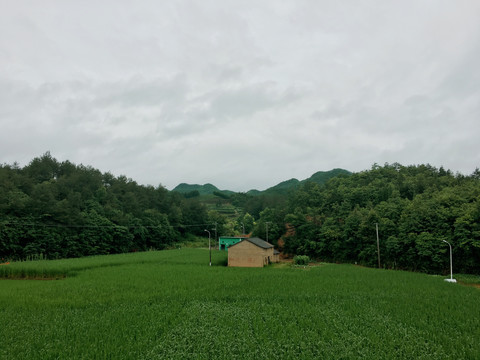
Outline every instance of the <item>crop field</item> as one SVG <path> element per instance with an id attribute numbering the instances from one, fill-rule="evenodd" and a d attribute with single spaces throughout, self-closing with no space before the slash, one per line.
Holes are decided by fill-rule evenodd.
<path id="1" fill-rule="evenodd" d="M 0 359 L 315 359 L 480 359 L 480 292 L 478 288 L 443 282 L 444 277 L 397 271 L 369 269 L 350 265 L 321 264 L 313 267 L 294 267 L 284 264 L 255 269 L 225 267 L 226 253 L 214 251 L 212 268 L 208 266 L 208 249 L 183 249 L 64 260 L 24 262 L 0 266 Z"/>

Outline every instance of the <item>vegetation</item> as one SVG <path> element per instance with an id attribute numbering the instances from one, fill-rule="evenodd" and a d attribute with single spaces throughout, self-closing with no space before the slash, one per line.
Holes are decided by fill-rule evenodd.
<path id="1" fill-rule="evenodd" d="M 263 191 L 255 190 L 250 190 L 245 194 L 250 196 L 269 195 L 286 195 L 305 183 L 312 182 L 321 185 L 325 184 L 330 179 L 342 175 L 347 176 L 351 174 L 349 171 L 339 168 L 328 171 L 320 171 L 315 173 L 311 177 L 301 181 L 294 178 L 280 183 Z M 228 190 L 220 190 L 212 184 L 206 184 L 202 185 L 181 183 L 175 187 L 172 191 L 178 192 L 184 194 L 188 194 L 196 192 L 199 195 L 207 195 L 214 194 L 220 197 L 225 198 L 237 194 Z"/>
<path id="2" fill-rule="evenodd" d="M 235 193 L 217 188 L 212 184 L 200 185 L 181 184 L 171 192 L 162 187 L 142 186 L 124 176 L 116 177 L 89 167 L 58 161 L 47 153 L 21 169 L 16 164 L 0 166 L 0 256 L 6 261 L 14 259 L 65 258 L 169 248 L 178 242 L 190 241 L 195 236 L 206 236 L 205 229 L 220 236 L 250 234 L 269 241 L 289 255 L 306 255 L 315 260 L 354 263 L 369 266 L 378 266 L 376 223 L 379 229 L 381 266 L 390 269 L 404 269 L 433 273 L 445 273 L 449 271 L 448 247 L 443 240 L 452 244 L 456 272 L 480 274 L 480 169 L 468 177 L 428 165 L 404 166 L 397 164 L 374 165 L 370 170 L 354 174 L 342 169 L 316 173 L 306 180 L 290 179 L 262 192 Z"/>
<path id="3" fill-rule="evenodd" d="M 310 177 L 304 180 L 300 181 L 294 178 L 280 183 L 258 194 L 271 195 L 288 195 L 295 191 L 302 185 L 308 183 L 314 183 L 319 185 L 323 185 L 329 180 L 336 177 L 341 176 L 348 176 L 352 174 L 348 171 L 343 169 L 335 169 L 328 171 L 321 171 L 317 172 Z"/>
<path id="4" fill-rule="evenodd" d="M 81 165 L 75 165 L 67 161 L 60 163 L 48 153 L 20 169 L 16 164 L 0 166 L 0 254 L 2 259 L 53 258 L 60 258 L 139 251 L 150 249 L 163 249 L 190 234 L 202 234 L 208 219 L 207 209 L 196 199 L 186 199 L 181 194 L 167 191 L 164 187 L 142 186 L 124 176 L 116 177 L 109 173 L 102 173 L 95 169 Z"/>
<path id="5" fill-rule="evenodd" d="M 215 186 L 211 184 L 198 185 L 194 185 L 183 183 L 182 183 L 178 185 L 171 191 L 182 193 L 183 194 L 198 193 L 198 195 L 207 195 L 215 193 L 227 196 L 233 193 L 232 191 L 221 191 Z"/>
<path id="6" fill-rule="evenodd" d="M 304 255 L 296 255 L 295 257 L 294 255 L 293 261 L 295 265 L 308 265 L 310 261 L 310 259 L 308 256 Z"/>
<path id="7" fill-rule="evenodd" d="M 91 257 L 76 259 L 11 263 L 12 271 L 47 272 L 67 275 L 65 279 L 56 281 L 0 280 L 0 310 L 2 322 L 0 329 L 0 359 L 92 359 L 101 358 L 124 359 L 290 359 L 294 358 L 347 359 L 406 359 L 417 358 L 440 359 L 479 359 L 480 355 L 478 320 L 480 316 L 480 290 L 444 282 L 442 277 L 398 271 L 379 270 L 347 265 L 324 264 L 316 267 L 268 267 L 261 269 L 225 267 L 226 253 L 213 251 L 212 267 L 208 266 L 208 251 L 204 249 L 183 249 Z"/>
<path id="8" fill-rule="evenodd" d="M 374 165 L 371 170 L 358 173 L 348 177 L 339 177 L 332 179 L 324 186 L 308 183 L 294 193 L 289 202 L 289 212 L 284 219 L 291 229 L 290 236 L 284 236 L 285 251 L 294 254 L 304 254 L 321 260 L 339 262 L 357 262 L 364 265 L 377 266 L 376 222 L 379 228 L 381 262 L 385 268 L 404 269 L 437 273 L 449 271 L 448 245 L 442 239 L 452 244 L 456 272 L 480 273 L 480 173 L 477 169 L 470 177 L 425 165 L 404 167 L 398 164 Z"/>

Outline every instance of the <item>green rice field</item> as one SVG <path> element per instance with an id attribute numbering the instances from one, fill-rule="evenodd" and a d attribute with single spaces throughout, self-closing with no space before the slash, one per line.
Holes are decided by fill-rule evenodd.
<path id="1" fill-rule="evenodd" d="M 24 262 L 0 265 L 0 359 L 327 359 L 480 359 L 480 288 L 444 282 L 444 277 L 398 271 L 379 270 L 347 265 L 323 264 L 306 267 L 294 267 L 289 264 L 277 264 L 257 269 L 226 267 L 226 252 L 213 251 L 213 267 L 208 266 L 208 249 L 181 249 L 173 250 L 61 260 Z M 468 282 L 475 283 L 476 279 L 473 275 Z"/>

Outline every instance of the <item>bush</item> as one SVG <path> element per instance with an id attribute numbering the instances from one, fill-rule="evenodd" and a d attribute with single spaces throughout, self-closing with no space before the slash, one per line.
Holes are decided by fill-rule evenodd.
<path id="1" fill-rule="evenodd" d="M 305 255 L 298 255 L 293 258 L 293 260 L 295 265 L 308 265 L 310 261 L 310 260 L 309 256 Z"/>

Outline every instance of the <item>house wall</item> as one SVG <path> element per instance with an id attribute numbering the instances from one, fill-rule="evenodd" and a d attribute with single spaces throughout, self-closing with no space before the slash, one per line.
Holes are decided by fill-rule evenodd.
<path id="1" fill-rule="evenodd" d="M 220 237 L 219 240 L 219 250 L 223 250 L 228 251 L 228 248 L 233 245 L 245 239 L 245 237 Z"/>
<path id="2" fill-rule="evenodd" d="M 269 258 L 273 262 L 273 247 L 268 249 L 264 249 L 253 244 L 247 241 L 244 241 L 229 248 L 228 253 L 228 266 L 235 267 L 262 267 L 268 264 Z"/>

